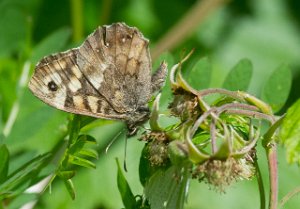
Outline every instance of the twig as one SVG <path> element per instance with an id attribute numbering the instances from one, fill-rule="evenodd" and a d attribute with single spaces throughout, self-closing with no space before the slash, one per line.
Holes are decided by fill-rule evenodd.
<path id="1" fill-rule="evenodd" d="M 279 208 L 282 208 L 288 200 L 289 200 L 294 196 L 300 193 L 300 186 L 297 187 L 291 191 L 282 198 L 279 203 Z"/>
<path id="2" fill-rule="evenodd" d="M 209 15 L 218 8 L 225 4 L 226 0 L 199 0 L 177 24 L 172 28 L 157 42 L 156 47 L 152 51 L 152 58 L 155 59 L 163 52 L 172 49 L 182 42 L 185 38 L 191 34 L 196 28 L 198 26 L 203 22 L 204 18 Z"/>

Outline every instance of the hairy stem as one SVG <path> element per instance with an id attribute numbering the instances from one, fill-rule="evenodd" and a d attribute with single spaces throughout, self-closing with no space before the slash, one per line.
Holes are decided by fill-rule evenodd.
<path id="1" fill-rule="evenodd" d="M 249 117 L 254 118 L 263 119 L 269 121 L 271 123 L 275 122 L 274 121 L 274 118 L 272 116 L 262 113 L 254 111 L 246 110 L 226 110 L 226 113 L 233 114 L 249 116 Z"/>
<path id="2" fill-rule="evenodd" d="M 278 176 L 277 157 L 277 153 L 276 144 L 274 143 L 268 148 L 267 149 L 267 154 L 269 170 L 270 187 L 269 202 L 269 209 L 277 209 L 278 195 Z"/>
<path id="3" fill-rule="evenodd" d="M 202 96 L 206 96 L 210 94 L 223 94 L 235 99 L 242 102 L 245 102 L 244 98 L 239 95 L 238 92 L 226 90 L 227 89 L 215 88 L 208 88 L 210 89 L 206 89 L 199 91 L 198 90 L 198 95 L 204 97 Z"/>

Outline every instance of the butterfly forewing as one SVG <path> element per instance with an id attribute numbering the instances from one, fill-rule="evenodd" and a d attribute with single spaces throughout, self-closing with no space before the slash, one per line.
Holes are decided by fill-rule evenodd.
<path id="1" fill-rule="evenodd" d="M 46 57 L 36 66 L 35 72 L 29 83 L 29 88 L 34 94 L 36 96 L 46 103 L 57 108 L 68 112 L 96 117 L 116 119 L 121 119 L 126 116 L 117 114 L 103 96 L 98 93 L 84 76 L 76 64 L 76 48 L 75 50 L 71 50 L 64 53 L 60 53 Z"/>
<path id="2" fill-rule="evenodd" d="M 69 112 L 103 118 L 124 120 L 131 124 L 145 120 L 149 113 L 144 109 L 147 109 L 146 105 L 151 95 L 151 60 L 148 45 L 148 40 L 135 28 L 129 27 L 122 23 L 117 23 L 112 25 L 100 27 L 89 36 L 80 47 L 61 53 L 54 54 L 44 58 L 40 61 L 36 67 L 35 72 L 29 83 L 29 87 L 36 96 L 46 103 L 59 109 Z"/>

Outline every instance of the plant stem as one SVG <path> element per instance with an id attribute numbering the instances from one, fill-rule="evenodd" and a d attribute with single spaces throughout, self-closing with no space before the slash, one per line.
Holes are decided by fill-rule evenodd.
<path id="1" fill-rule="evenodd" d="M 259 166 L 257 162 L 257 158 L 254 159 L 254 163 L 256 170 L 256 174 L 255 174 L 257 178 L 258 187 L 260 196 L 260 209 L 265 209 L 266 207 L 266 200 L 264 187 L 263 182 L 262 176 Z"/>
<path id="2" fill-rule="evenodd" d="M 71 0 L 71 13 L 73 32 L 73 41 L 75 42 L 80 42 L 83 36 L 83 23 L 82 6 L 82 0 Z"/>
<path id="3" fill-rule="evenodd" d="M 271 123 L 275 122 L 274 121 L 274 118 L 272 116 L 262 113 L 254 111 L 246 110 L 226 110 L 226 113 L 233 114 L 249 116 L 249 117 L 263 119 L 269 121 Z"/>
<path id="4" fill-rule="evenodd" d="M 270 189 L 269 200 L 269 209 L 277 209 L 278 197 L 278 175 L 277 156 L 277 152 L 276 145 L 273 141 L 273 143 L 268 145 L 268 147 L 266 147 L 266 151 L 268 160 L 269 172 Z"/>
<path id="5" fill-rule="evenodd" d="M 203 96 L 201 97 L 211 94 L 223 94 L 235 99 L 242 102 L 245 102 L 244 98 L 238 94 L 238 90 L 237 92 L 219 88 L 210 88 L 206 89 L 198 91 L 199 96 Z"/>

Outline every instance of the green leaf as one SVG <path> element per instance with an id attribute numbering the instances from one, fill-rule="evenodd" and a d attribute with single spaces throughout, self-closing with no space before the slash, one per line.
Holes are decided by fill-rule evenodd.
<path id="1" fill-rule="evenodd" d="M 72 164 L 77 165 L 88 168 L 94 168 L 95 170 L 96 166 L 93 162 L 92 162 L 88 160 L 77 156 L 71 155 L 69 155 L 68 162 Z"/>
<path id="2" fill-rule="evenodd" d="M 1 205 L 0 208 L 1 209 L 14 208 L 14 209 L 19 208 L 24 208 L 24 205 L 30 202 L 36 201 L 38 199 L 38 195 L 35 193 L 25 193 L 21 194 L 12 199 L 9 199 L 9 202 L 8 207 L 5 203 L 4 205 L 6 206 L 5 208 L 1 208 Z"/>
<path id="3" fill-rule="evenodd" d="M 271 74 L 268 80 L 265 84 L 263 88 L 262 95 L 262 99 L 268 103 L 269 103 L 273 110 L 275 112 L 279 111 L 283 106 L 288 98 L 290 92 L 292 81 L 292 76 L 290 68 L 286 65 L 281 65 Z"/>
<path id="4" fill-rule="evenodd" d="M 211 78 L 211 74 L 212 70 L 211 68 L 211 64 L 207 57 L 204 57 L 197 61 L 197 62 L 193 67 L 189 73 L 189 78 L 188 76 L 187 82 L 194 88 L 198 90 L 206 88 L 208 88 L 210 84 Z"/>
<path id="5" fill-rule="evenodd" d="M 69 171 L 59 171 L 58 176 L 63 179 L 66 180 L 73 178 L 75 175 L 75 171 L 73 170 Z"/>
<path id="6" fill-rule="evenodd" d="M 8 176 L 7 180 L 1 184 L 0 185 L 0 199 L 6 196 L 13 196 L 23 192 L 26 189 L 37 182 L 39 180 L 38 175 L 43 168 L 44 168 L 46 163 L 48 164 L 50 159 L 51 159 L 51 153 L 47 153 L 45 154 L 37 157 L 28 162 Z"/>
<path id="7" fill-rule="evenodd" d="M 149 157 L 148 148 L 147 144 L 146 144 L 143 149 L 141 154 L 139 166 L 139 175 L 140 181 L 143 186 L 145 186 L 146 183 L 156 170 L 155 167 L 151 166 L 151 164 L 149 160 Z"/>
<path id="8" fill-rule="evenodd" d="M 187 191 L 189 173 L 187 168 L 181 169 L 173 166 L 165 171 L 159 170 L 151 177 L 144 190 L 145 191 L 145 195 L 149 202 L 152 208 L 177 209 L 182 209 L 184 204 Z M 181 170 L 183 171 L 181 174 Z"/>
<path id="9" fill-rule="evenodd" d="M 85 137 L 86 142 L 92 144 L 97 144 L 97 142 L 95 138 L 89 135 L 84 135 Z"/>
<path id="10" fill-rule="evenodd" d="M 8 174 L 9 162 L 9 151 L 5 144 L 1 144 L 0 147 L 0 163 L 1 161 L 0 166 L 0 183 L 4 182 L 6 179 Z"/>
<path id="11" fill-rule="evenodd" d="M 12 5 L 6 4 L 1 2 L 0 7 L 0 12 L 1 16 L 0 21 L 1 30 L 0 37 L 0 57 L 6 56 L 13 52 L 18 52 L 20 53 L 24 48 L 27 36 L 26 35 L 28 24 L 28 19 L 26 15 L 22 9 L 14 5 Z"/>
<path id="12" fill-rule="evenodd" d="M 267 147 L 270 142 L 275 138 L 276 139 L 277 137 L 278 139 L 277 134 L 278 129 L 282 124 L 284 120 L 285 116 L 286 115 L 282 116 L 270 127 L 269 128 L 265 134 L 264 134 L 262 143 L 264 147 Z"/>
<path id="13" fill-rule="evenodd" d="M 93 143 L 93 145 L 95 140 L 92 136 L 86 135 L 80 135 L 76 140 L 71 146 L 68 152 L 69 154 L 76 155 L 78 154 L 87 156 L 92 157 L 96 159 L 98 158 L 98 153 L 94 150 L 88 148 L 84 148 L 84 146 L 88 143 Z"/>
<path id="14" fill-rule="evenodd" d="M 12 107 L 17 98 L 17 88 L 16 88 L 19 75 L 20 71 L 20 66 L 14 60 L 8 59 L 1 59 L 0 62 L 0 107 L 1 119 L 5 122 L 8 118 Z"/>
<path id="15" fill-rule="evenodd" d="M 71 179 L 70 179 L 65 180 L 64 178 L 64 183 L 69 194 L 73 200 L 75 199 L 76 195 L 76 194 L 75 190 L 74 185 Z"/>
<path id="16" fill-rule="evenodd" d="M 97 159 L 98 159 L 98 155 L 97 151 L 96 151 L 92 149 L 87 148 L 83 148 L 83 149 L 79 151 L 79 154 L 84 156 L 91 157 Z"/>
<path id="17" fill-rule="evenodd" d="M 34 64 L 35 63 L 43 57 L 50 54 L 60 51 L 61 51 L 66 44 L 69 38 L 70 38 L 71 32 L 69 28 L 62 28 L 58 30 L 51 34 L 39 43 L 33 50 L 31 60 Z"/>
<path id="18" fill-rule="evenodd" d="M 81 116 L 81 129 L 84 128 L 84 127 L 89 125 L 95 121 L 97 121 L 97 118 L 95 118 L 87 116 Z M 101 120 L 104 121 L 108 121 L 106 120 Z"/>
<path id="19" fill-rule="evenodd" d="M 296 163 L 300 164 L 300 99 L 295 103 L 288 109 L 287 114 L 283 120 L 282 126 L 280 130 L 279 140 L 281 144 L 283 144 L 286 149 L 287 161 L 290 163 Z"/>
<path id="20" fill-rule="evenodd" d="M 75 154 L 77 153 L 82 149 L 86 142 L 84 140 L 80 140 L 80 138 L 78 138 L 75 143 L 71 146 L 68 152 L 71 154 Z"/>
<path id="21" fill-rule="evenodd" d="M 253 69 L 251 61 L 247 59 L 242 59 L 234 66 L 226 77 L 226 78 L 223 84 L 223 87 L 226 89 L 234 91 L 238 90 L 242 91 L 246 91 L 248 88 L 251 80 L 252 74 Z"/>
<path id="22" fill-rule="evenodd" d="M 69 128 L 68 126 L 69 132 L 69 144 L 73 144 L 77 139 L 80 131 L 81 125 L 81 116 L 79 115 L 72 115 L 72 120 L 73 121 L 69 122 Z"/>
<path id="23" fill-rule="evenodd" d="M 123 203 L 126 209 L 132 209 L 136 208 L 136 202 L 135 197 L 132 192 L 130 187 L 125 177 L 122 172 L 118 159 L 116 159 L 117 167 L 118 167 L 117 180 L 118 187 L 120 194 L 122 198 Z"/>

